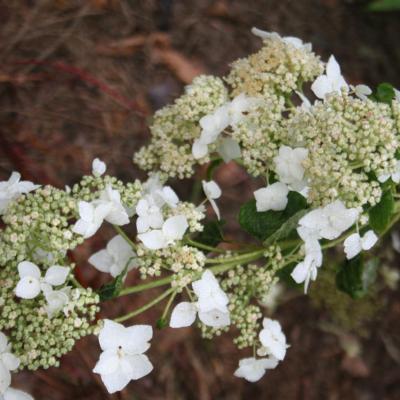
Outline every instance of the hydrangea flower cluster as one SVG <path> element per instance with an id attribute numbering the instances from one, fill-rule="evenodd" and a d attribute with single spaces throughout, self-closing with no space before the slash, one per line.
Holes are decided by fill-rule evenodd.
<path id="1" fill-rule="evenodd" d="M 23 180 L 15 171 L 0 187 L 0 398 L 30 400 L 30 396 L 10 387 L 11 373 L 23 368 L 33 369 L 57 366 L 61 357 L 72 349 L 76 340 L 91 333 L 97 335 L 102 352 L 93 370 L 100 376 L 110 394 L 119 391 L 130 383 L 151 373 L 153 366 L 147 354 L 153 334 L 152 325 L 121 325 L 159 303 L 166 303 L 157 323 L 158 328 L 178 329 L 196 325 L 207 340 L 232 330 L 234 345 L 251 353 L 239 361 L 234 376 L 254 382 L 283 361 L 289 346 L 281 325 L 274 317 L 278 295 L 286 282 L 303 287 L 306 294 L 324 264 L 324 250 L 342 244 L 344 248 L 341 258 L 344 265 L 337 274 L 338 288 L 355 297 L 363 296 L 366 284 L 362 264 L 378 241 L 400 217 L 396 188 L 400 181 L 399 139 L 400 123 L 400 93 L 387 85 L 374 92 L 365 85 L 353 86 L 347 83 L 334 56 L 325 63 L 300 39 L 254 29 L 253 33 L 262 39 L 262 47 L 257 53 L 234 62 L 227 77 L 199 76 L 174 103 L 156 112 L 150 127 L 151 142 L 134 155 L 134 161 L 149 174 L 148 180 L 125 183 L 106 174 L 107 167 L 101 159 L 93 160 L 92 173 L 70 188 L 43 187 Z M 242 228 L 255 238 L 251 243 L 230 243 L 230 251 L 224 244 L 223 219 L 225 212 L 218 204 L 224 192 L 212 176 L 220 164 L 234 161 L 252 176 L 263 178 L 264 185 L 254 191 L 254 199 L 241 205 L 238 220 Z M 98 290 L 83 286 L 76 278 L 72 252 L 99 231 L 107 223 L 115 230 L 105 246 L 92 254 L 87 261 L 100 272 L 109 274 L 109 282 Z M 159 292 L 147 304 L 111 319 L 97 320 L 101 302 L 156 288 Z M 189 178 L 202 164 L 207 164 L 207 173 L 200 172 L 193 199 L 203 190 L 203 202 L 182 201 L 167 182 L 168 178 Z M 135 268 L 142 282 L 128 287 L 126 277 Z M 211 221 L 206 219 L 206 204 L 213 210 Z"/>

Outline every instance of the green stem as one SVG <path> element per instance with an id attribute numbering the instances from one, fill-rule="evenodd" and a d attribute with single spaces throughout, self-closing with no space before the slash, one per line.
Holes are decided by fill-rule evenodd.
<path id="1" fill-rule="evenodd" d="M 223 264 L 233 262 L 240 262 L 243 260 L 245 260 L 250 257 L 254 257 L 259 258 L 263 255 L 266 250 L 267 249 L 260 249 L 262 250 L 258 250 L 240 255 L 239 256 L 229 257 L 214 258 L 206 259 L 205 263 L 212 264 L 219 264 L 219 263 Z"/>
<path id="2" fill-rule="evenodd" d="M 154 306 L 170 295 L 175 289 L 171 288 L 161 294 L 148 303 L 141 307 L 131 312 L 119 317 L 114 319 L 115 322 L 122 322 L 134 317 Z"/>
<path id="3" fill-rule="evenodd" d="M 73 277 L 70 279 L 72 283 L 73 283 L 76 288 L 83 288 L 83 287 L 75 277 Z"/>
<path id="4" fill-rule="evenodd" d="M 161 317 L 161 319 L 165 319 L 168 313 L 173 301 L 177 294 L 176 288 L 172 293 L 168 301 Z"/>
<path id="5" fill-rule="evenodd" d="M 120 236 L 122 236 L 125 240 L 135 251 L 137 250 L 137 246 L 127 235 L 122 229 L 121 227 L 117 225 L 113 225 L 114 228 Z"/>
<path id="6" fill-rule="evenodd" d="M 190 245 L 194 247 L 196 247 L 200 249 L 210 251 L 208 252 L 213 252 L 224 253 L 226 250 L 210 246 L 204 244 L 191 239 L 186 239 L 185 242 Z"/>

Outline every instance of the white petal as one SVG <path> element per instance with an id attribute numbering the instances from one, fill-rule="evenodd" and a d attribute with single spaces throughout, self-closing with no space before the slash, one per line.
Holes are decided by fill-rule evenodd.
<path id="1" fill-rule="evenodd" d="M 119 358 L 117 352 L 117 350 L 107 350 L 103 352 L 102 352 L 98 361 L 95 366 L 93 370 L 93 372 L 100 374 L 111 374 L 115 372 L 118 368 L 119 366 Z"/>
<path id="2" fill-rule="evenodd" d="M 8 339 L 6 335 L 2 332 L 0 330 L 0 354 L 8 350 Z"/>
<path id="3" fill-rule="evenodd" d="M 202 182 L 202 186 L 207 198 L 212 199 L 217 199 L 221 196 L 222 192 L 219 186 L 216 182 L 212 180 L 208 182 L 207 182 L 203 180 Z"/>
<path id="4" fill-rule="evenodd" d="M 120 369 L 119 369 L 114 372 L 110 374 L 103 374 L 102 373 L 101 378 L 109 393 L 112 394 L 125 388 L 132 379 L 131 374 L 127 373 L 126 373 Z"/>
<path id="5" fill-rule="evenodd" d="M 192 154 L 195 159 L 199 159 L 205 157 L 208 153 L 208 145 L 204 143 L 198 139 L 196 139 L 193 144 L 192 147 Z"/>
<path id="6" fill-rule="evenodd" d="M 225 163 L 227 163 L 231 161 L 232 160 L 237 159 L 241 157 L 241 149 L 238 143 L 238 142 L 231 138 L 224 138 L 219 141 L 219 144 L 217 150 L 220 155 Z"/>
<path id="7" fill-rule="evenodd" d="M 79 211 L 79 215 L 82 220 L 87 221 L 92 221 L 94 216 L 94 208 L 92 204 L 85 201 L 79 201 L 78 205 Z"/>
<path id="8" fill-rule="evenodd" d="M 106 165 L 104 162 L 97 158 L 95 158 L 92 163 L 92 173 L 95 177 L 99 177 L 105 173 L 106 169 Z"/>
<path id="9" fill-rule="evenodd" d="M 250 382 L 255 382 L 262 378 L 266 371 L 266 369 L 270 369 L 275 368 L 279 361 L 274 358 L 268 359 L 269 358 L 258 359 L 252 358 L 247 358 L 239 360 L 239 367 L 234 374 L 236 377 L 243 378 Z"/>
<path id="10" fill-rule="evenodd" d="M 121 338 L 121 344 L 122 348 L 130 354 L 141 354 L 148 350 L 150 346 L 149 342 L 153 335 L 153 328 L 149 325 L 136 325 L 129 327 L 125 328 L 124 334 Z"/>
<path id="11" fill-rule="evenodd" d="M 220 220 L 220 213 L 217 203 L 216 204 L 215 200 L 211 199 L 209 200 L 212 207 L 216 215 L 218 220 Z"/>
<path id="12" fill-rule="evenodd" d="M 301 263 L 298 263 L 292 272 L 291 275 L 295 282 L 299 284 L 305 281 L 309 273 L 309 269 L 307 267 L 304 262 L 299 262 Z"/>
<path id="13" fill-rule="evenodd" d="M 47 283 L 53 286 L 58 286 L 64 284 L 70 271 L 70 268 L 56 265 L 55 266 L 51 266 L 47 271 L 44 278 Z"/>
<path id="14" fill-rule="evenodd" d="M 113 258 L 111 256 L 107 251 L 108 250 L 103 249 L 93 254 L 87 261 L 91 264 L 98 270 L 105 273 L 110 273 L 110 269 L 114 262 Z"/>
<path id="15" fill-rule="evenodd" d="M 193 324 L 196 318 L 197 310 L 195 304 L 188 302 L 182 302 L 177 304 L 173 310 L 171 315 L 170 324 L 170 328 L 178 328 L 185 327 L 189 326 Z"/>
<path id="16" fill-rule="evenodd" d="M 169 206 L 173 208 L 176 207 L 176 206 L 179 201 L 179 199 L 175 192 L 171 187 L 167 186 L 164 186 L 162 190 L 162 196 L 164 200 Z"/>
<path id="17" fill-rule="evenodd" d="M 341 76 L 341 71 L 340 67 L 338 63 L 333 55 L 331 55 L 326 66 L 326 74 L 329 79 L 336 79 Z"/>
<path id="18" fill-rule="evenodd" d="M 147 232 L 138 234 L 137 236 L 139 240 L 143 243 L 146 248 L 153 250 L 157 250 L 165 247 L 169 244 L 166 238 L 161 230 L 153 230 Z"/>
<path id="19" fill-rule="evenodd" d="M 326 94 L 330 93 L 332 91 L 332 87 L 331 83 L 326 75 L 322 75 L 316 78 L 316 79 L 311 86 L 311 89 L 318 98 L 323 99 L 325 98 Z"/>
<path id="20" fill-rule="evenodd" d="M 170 240 L 178 240 L 182 239 L 188 227 L 188 223 L 186 217 L 183 215 L 179 215 L 168 218 L 163 225 L 162 230 L 164 236 Z"/>
<path id="21" fill-rule="evenodd" d="M 363 250 L 369 250 L 375 245 L 378 240 L 378 238 L 376 234 L 371 230 L 370 230 L 366 232 L 362 239 L 362 246 Z"/>
<path id="22" fill-rule="evenodd" d="M 288 197 L 289 190 L 286 184 L 280 182 L 276 182 L 264 188 L 261 188 L 254 192 L 254 196 L 256 200 L 256 208 L 258 212 L 261 212 L 271 210 L 278 211 L 283 210 L 286 208 L 288 201 Z"/>
<path id="23" fill-rule="evenodd" d="M 12 371 L 16 370 L 19 366 L 20 365 L 20 361 L 16 356 L 9 352 L 6 352 L 0 355 L 1 362 L 2 361 L 3 362 L 5 366 L 8 370 Z"/>
<path id="24" fill-rule="evenodd" d="M 199 310 L 198 316 L 199 314 L 199 318 L 205 325 L 218 328 L 218 327 L 222 327 L 229 326 L 231 322 L 230 321 L 230 316 L 229 312 L 221 312 L 220 310 L 214 309 L 206 312 L 200 311 Z"/>
<path id="25" fill-rule="evenodd" d="M 0 395 L 8 388 L 11 383 L 11 376 L 10 372 L 6 367 L 0 360 Z"/>
<path id="26" fill-rule="evenodd" d="M 153 370 L 153 366 L 146 355 L 140 354 L 141 355 L 127 356 L 126 358 L 130 365 L 132 370 L 131 373 L 131 379 L 136 380 L 141 378 L 147 375 Z"/>
<path id="27" fill-rule="evenodd" d="M 113 350 L 117 349 L 120 344 L 121 338 L 124 334 L 125 327 L 122 325 L 113 321 L 106 319 L 104 321 L 104 325 L 99 334 L 99 343 L 102 350 Z"/>
<path id="28" fill-rule="evenodd" d="M 27 277 L 21 279 L 18 283 L 15 289 L 15 292 L 16 296 L 25 299 L 32 299 L 39 295 L 40 291 L 41 291 L 40 282 L 38 279 L 27 276 Z"/>
<path id="29" fill-rule="evenodd" d="M 9 388 L 5 391 L 4 396 L 4 400 L 34 400 L 32 396 L 27 393 L 23 391 L 12 388 Z"/>
<path id="30" fill-rule="evenodd" d="M 39 268 L 34 263 L 27 261 L 23 261 L 18 264 L 18 270 L 20 278 L 31 277 L 38 279 L 41 277 L 41 272 Z"/>

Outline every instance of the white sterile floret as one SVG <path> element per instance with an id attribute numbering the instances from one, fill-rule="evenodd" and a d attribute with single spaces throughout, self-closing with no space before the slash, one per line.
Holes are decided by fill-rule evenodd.
<path id="1" fill-rule="evenodd" d="M 45 310 L 49 318 L 51 318 L 55 315 L 59 313 L 69 303 L 70 297 L 71 287 L 66 287 L 59 290 L 54 290 L 51 288 L 44 292 L 45 298 L 48 304 L 45 306 Z"/>
<path id="2" fill-rule="evenodd" d="M 335 239 L 338 237 L 355 223 L 359 215 L 359 210 L 355 208 L 347 209 L 341 200 L 337 200 L 322 208 L 318 208 L 310 212 L 299 220 L 299 225 L 313 232 L 314 232 L 315 237 L 331 240 Z"/>
<path id="3" fill-rule="evenodd" d="M 380 175 L 378 178 L 378 181 L 382 183 L 386 182 L 389 178 L 391 178 L 393 182 L 397 184 L 400 183 L 400 160 L 397 160 L 396 162 L 396 166 L 393 172 L 392 173 Z"/>
<path id="4" fill-rule="evenodd" d="M 308 150 L 305 148 L 297 148 L 293 149 L 287 146 L 281 146 L 278 155 L 274 158 L 275 170 L 279 177 L 279 181 L 288 185 L 290 189 L 297 191 L 303 190 L 307 184 L 304 175 L 303 161 L 308 157 Z"/>
<path id="5" fill-rule="evenodd" d="M 158 229 L 162 227 L 164 220 L 164 218 L 160 207 L 156 205 L 150 196 L 144 199 L 140 199 L 136 207 L 136 212 L 138 216 L 136 223 L 138 233 L 142 233 L 147 232 L 150 228 L 154 229 Z"/>
<path id="6" fill-rule="evenodd" d="M 10 387 L 1 395 L 0 393 L 0 400 L 34 400 L 32 396 L 27 393 L 23 391 L 19 390 Z"/>
<path id="7" fill-rule="evenodd" d="M 19 198 L 23 194 L 28 193 L 40 187 L 40 186 L 28 181 L 20 181 L 21 175 L 17 172 L 13 172 L 10 177 L 8 181 L 0 182 L 0 215 L 4 214 L 9 204 Z"/>
<path id="8" fill-rule="evenodd" d="M 259 337 L 261 343 L 263 347 L 265 347 L 267 354 L 270 354 L 274 357 L 279 360 L 283 360 L 285 356 L 287 347 L 289 347 L 286 343 L 286 338 L 278 321 L 267 318 L 264 318 L 263 323 L 263 328 L 260 332 Z"/>
<path id="9" fill-rule="evenodd" d="M 18 270 L 20 278 L 15 289 L 16 296 L 25 299 L 32 299 L 39 295 L 42 290 L 45 293 L 53 287 L 51 286 L 59 286 L 65 283 L 66 280 L 70 271 L 69 267 L 64 267 L 56 265 L 49 268 L 46 272 L 44 278 L 41 277 L 41 270 L 33 263 L 28 261 L 24 261 L 18 264 Z"/>
<path id="10" fill-rule="evenodd" d="M 240 122 L 244 117 L 244 113 L 257 106 L 260 104 L 260 100 L 253 97 L 249 97 L 242 93 L 241 93 L 230 102 L 228 102 L 215 110 L 212 114 L 207 115 L 201 118 L 199 122 L 202 129 L 200 137 L 194 141 L 192 148 L 192 154 L 195 159 L 200 159 L 208 154 L 208 146 L 218 140 L 221 133 L 229 126 L 234 126 Z M 240 156 L 240 147 L 232 141 L 221 144 L 223 152 L 223 157 L 225 162 L 229 161 Z"/>
<path id="11" fill-rule="evenodd" d="M 372 91 L 370 87 L 366 85 L 362 84 L 358 84 L 360 85 L 356 85 L 355 87 L 351 86 L 351 88 L 354 92 L 357 97 L 364 101 L 368 100 L 368 96 L 372 94 Z"/>
<path id="12" fill-rule="evenodd" d="M 315 281 L 317 274 L 318 268 L 321 267 L 323 258 L 321 247 L 318 241 L 314 238 L 308 238 L 305 242 L 304 248 L 305 250 L 305 258 L 302 262 L 298 263 L 292 272 L 291 275 L 295 282 L 299 284 L 304 282 L 304 293 L 307 293 L 308 288 L 310 280 Z"/>
<path id="13" fill-rule="evenodd" d="M 251 31 L 254 35 L 259 37 L 264 40 L 265 39 L 271 39 L 278 38 L 280 39 L 287 44 L 291 44 L 292 45 L 296 48 L 303 48 L 310 51 L 312 50 L 312 46 L 311 43 L 305 43 L 300 39 L 296 37 L 290 37 L 292 36 L 285 37 L 281 37 L 278 33 L 274 32 L 269 32 L 261 30 L 255 27 L 254 26 L 251 30 Z"/>
<path id="14" fill-rule="evenodd" d="M 289 190 L 286 184 L 280 182 L 276 182 L 264 188 L 259 189 L 254 192 L 254 196 L 256 200 L 256 208 L 258 212 L 261 212 L 271 210 L 277 211 L 285 209 L 288 202 L 288 197 Z"/>
<path id="15" fill-rule="evenodd" d="M 344 242 L 344 249 L 347 259 L 351 259 L 358 255 L 362 250 L 367 251 L 371 249 L 375 245 L 378 240 L 377 236 L 371 229 L 365 233 L 362 238 L 358 233 L 355 233 L 346 238 Z"/>
<path id="16" fill-rule="evenodd" d="M 11 375 L 10 371 L 14 371 L 18 368 L 20 363 L 19 359 L 10 352 L 11 347 L 5 334 L 0 331 L 0 396 L 4 393 L 11 383 Z"/>
<path id="17" fill-rule="evenodd" d="M 153 335 L 152 327 L 148 325 L 135 325 L 130 327 L 126 327 L 110 320 L 104 320 L 104 325 L 99 334 L 99 342 L 100 346 L 103 351 L 93 371 L 99 374 L 109 393 L 114 393 L 123 389 L 130 381 L 139 379 L 150 373 L 153 367 L 147 356 L 143 354 L 151 347 L 149 342 Z"/>
<path id="18" fill-rule="evenodd" d="M 127 272 L 136 267 L 137 267 L 136 253 L 132 249 L 131 247 L 122 236 L 118 235 L 109 241 L 105 249 L 103 249 L 93 254 L 88 261 L 97 269 L 102 272 L 109 273 L 114 277 L 120 275 L 125 268 L 127 268 Z"/>
<path id="19" fill-rule="evenodd" d="M 265 374 L 268 369 L 275 369 L 279 362 L 275 357 L 257 359 L 253 357 L 248 358 L 240 359 L 238 369 L 234 373 L 235 377 L 243 378 L 250 382 L 255 382 L 262 378 Z"/>
<path id="20" fill-rule="evenodd" d="M 95 177 L 99 177 L 103 175 L 105 173 L 106 169 L 106 164 L 98 158 L 95 158 L 92 163 L 92 173 Z"/>
<path id="21" fill-rule="evenodd" d="M 215 201 L 215 199 L 217 199 L 221 196 L 222 192 L 219 186 L 216 182 L 212 180 L 208 182 L 207 182 L 203 180 L 202 183 L 203 190 L 213 209 L 216 214 L 218 219 L 220 219 L 220 212 L 218 207 Z"/>
<path id="22" fill-rule="evenodd" d="M 178 215 L 169 218 L 164 222 L 161 229 L 156 229 L 147 231 L 147 232 L 138 234 L 138 239 L 141 240 L 145 247 L 152 250 L 156 250 L 167 247 L 177 241 L 182 239 L 188 227 L 187 218 L 183 215 Z"/>
<path id="23" fill-rule="evenodd" d="M 301 103 L 300 107 L 302 110 L 307 112 L 311 110 L 312 106 L 312 104 L 308 98 L 302 93 L 298 91 L 296 91 L 296 93 L 300 98 L 302 101 L 302 105 Z"/>
<path id="24" fill-rule="evenodd" d="M 395 100 L 398 102 L 400 102 L 400 90 L 396 89 L 394 89 L 395 96 Z"/>
<path id="25" fill-rule="evenodd" d="M 348 88 L 347 84 L 341 73 L 340 67 L 333 55 L 331 55 L 326 66 L 326 74 L 319 76 L 314 82 L 311 87 L 311 88 L 314 93 L 318 98 L 323 99 L 329 94 L 333 92 L 339 92 L 343 88 Z"/>
<path id="26" fill-rule="evenodd" d="M 129 217 L 126 210 L 121 202 L 121 197 L 119 191 L 114 189 L 109 185 L 100 195 L 98 202 L 100 204 L 107 204 L 110 208 L 104 219 L 108 222 L 115 225 L 125 225 L 129 223 Z"/>
<path id="27" fill-rule="evenodd" d="M 219 283 L 211 271 L 206 270 L 203 274 L 201 279 L 192 283 L 193 290 L 198 298 L 196 303 L 183 302 L 176 305 L 171 315 L 170 326 L 174 328 L 186 327 L 191 325 L 195 320 L 197 313 L 201 322 L 208 326 L 215 327 L 222 327 L 230 325 L 230 317 L 228 308 L 229 298 L 220 287 Z"/>
<path id="28" fill-rule="evenodd" d="M 78 206 L 80 219 L 76 222 L 72 229 L 76 233 L 82 235 L 85 239 L 90 237 L 94 235 L 103 223 L 105 217 L 111 209 L 111 204 L 107 203 L 102 203 L 98 204 L 94 203 L 90 203 L 85 201 L 79 201 Z"/>

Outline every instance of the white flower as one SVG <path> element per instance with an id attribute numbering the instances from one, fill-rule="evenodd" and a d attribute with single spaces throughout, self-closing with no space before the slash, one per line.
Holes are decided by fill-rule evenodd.
<path id="1" fill-rule="evenodd" d="M 0 400 L 34 400 L 32 396 L 25 392 L 9 387 L 4 393 L 2 396 L 0 393 Z"/>
<path id="2" fill-rule="evenodd" d="M 2 393 L 4 393 L 9 386 L 11 382 L 11 376 L 10 371 L 13 371 L 17 369 L 19 365 L 19 359 L 10 352 L 11 347 L 5 334 L 0 331 L 0 397 Z"/>
<path id="3" fill-rule="evenodd" d="M 395 170 L 390 174 L 384 174 L 379 176 L 378 179 L 379 182 L 383 183 L 389 179 L 390 178 L 391 178 L 393 182 L 397 184 L 400 183 L 400 160 L 397 160 Z"/>
<path id="4" fill-rule="evenodd" d="M 359 85 L 354 86 L 356 87 L 351 86 L 351 90 L 352 88 L 354 92 L 357 97 L 364 101 L 367 100 L 368 100 L 368 96 L 372 94 L 372 91 L 369 86 L 363 84 L 359 84 Z"/>
<path id="5" fill-rule="evenodd" d="M 110 320 L 105 320 L 104 325 L 99 334 L 99 340 L 100 346 L 103 351 L 93 371 L 99 374 L 109 393 L 114 393 L 123 389 L 130 381 L 139 379 L 150 373 L 153 367 L 147 356 L 143 354 L 149 349 L 151 339 L 153 334 L 152 327 L 148 325 L 135 325 L 130 327 L 126 327 Z"/>
<path id="6" fill-rule="evenodd" d="M 136 212 L 138 216 L 136 223 L 138 233 L 142 233 L 147 232 L 150 228 L 154 229 L 158 229 L 162 227 L 164 220 L 162 212 L 160 207 L 156 205 L 151 197 L 150 198 L 140 199 L 136 207 Z"/>
<path id="7" fill-rule="evenodd" d="M 377 236 L 372 230 L 368 230 L 362 238 L 358 233 L 355 233 L 346 238 L 344 242 L 344 249 L 347 259 L 351 259 L 358 255 L 362 250 L 366 251 L 371 249 L 375 245 L 378 240 Z"/>
<path id="8" fill-rule="evenodd" d="M 290 189 L 297 191 L 303 190 L 306 186 L 306 182 L 304 178 L 304 168 L 302 164 L 308 155 L 308 150 L 304 148 L 297 148 L 293 149 L 287 146 L 281 146 L 278 155 L 274 158 L 275 166 L 275 170 L 279 177 L 279 181 L 288 185 Z"/>
<path id="9" fill-rule="evenodd" d="M 269 39 L 278 38 L 280 39 L 287 44 L 291 44 L 292 45 L 296 48 L 303 48 L 310 51 L 312 50 L 312 46 L 311 43 L 305 43 L 300 39 L 296 37 L 281 37 L 278 33 L 274 32 L 269 32 L 261 30 L 257 28 L 253 27 L 251 31 L 254 35 L 259 37 L 264 40 L 265 39 Z"/>
<path id="10" fill-rule="evenodd" d="M 241 149 L 237 141 L 229 137 L 224 137 L 226 138 L 221 138 L 218 143 L 217 151 L 222 158 L 225 163 L 227 163 L 231 161 L 232 160 L 237 159 L 241 157 Z"/>
<path id="11" fill-rule="evenodd" d="M 85 238 L 89 238 L 95 234 L 102 224 L 106 215 L 108 214 L 112 207 L 110 203 L 91 203 L 84 201 L 79 201 L 78 206 L 80 219 L 76 222 L 72 229 L 76 233 L 81 235 Z"/>
<path id="12" fill-rule="evenodd" d="M 106 164 L 98 158 L 95 158 L 92 163 L 92 173 L 95 177 L 99 177 L 103 175 L 105 173 L 106 169 Z"/>
<path id="13" fill-rule="evenodd" d="M 228 307 L 229 300 L 225 292 L 221 289 L 217 280 L 210 270 L 206 270 L 203 274 L 201 279 L 192 283 L 193 289 L 198 298 L 197 303 L 182 302 L 176 305 L 171 315 L 170 326 L 173 328 L 177 328 L 190 326 L 195 320 L 197 313 L 199 318 L 205 325 L 213 327 L 221 327 L 230 325 L 230 317 Z"/>
<path id="14" fill-rule="evenodd" d="M 195 159 L 200 159 L 208 154 L 208 145 L 209 145 L 217 141 L 221 133 L 230 125 L 235 125 L 243 119 L 245 113 L 260 104 L 260 99 L 249 97 L 242 93 L 241 93 L 230 102 L 228 102 L 215 110 L 212 114 L 207 115 L 201 118 L 199 122 L 202 129 L 200 138 L 195 140 L 192 147 L 192 153 Z M 224 160 L 228 160 L 240 157 L 240 147 L 232 141 L 223 143 L 221 143 Z"/>
<path id="15" fill-rule="evenodd" d="M 347 84 L 341 73 L 340 67 L 333 55 L 331 55 L 326 66 L 326 74 L 318 77 L 314 82 L 311 87 L 312 90 L 317 97 L 321 99 L 325 98 L 327 94 L 334 92 L 340 92 L 341 88 L 348 88 Z"/>
<path id="16" fill-rule="evenodd" d="M 59 290 L 54 290 L 51 288 L 44 292 L 45 298 L 48 304 L 44 307 L 49 318 L 51 318 L 58 313 L 68 304 L 70 297 L 71 287 L 66 287 Z"/>
<path id="17" fill-rule="evenodd" d="M 0 182 L 0 215 L 4 214 L 7 208 L 10 203 L 18 198 L 21 194 L 28 193 L 40 187 L 40 186 L 28 181 L 20 181 L 21 175 L 17 172 L 13 172 L 10 177 L 8 181 Z"/>
<path id="18" fill-rule="evenodd" d="M 310 280 L 315 281 L 317 274 L 318 269 L 322 264 L 323 257 L 321 247 L 317 239 L 312 238 L 308 238 L 305 242 L 305 257 L 304 261 L 300 262 L 294 269 L 291 274 L 296 283 L 300 283 L 304 282 L 304 292 L 307 293 L 308 288 Z"/>
<path id="19" fill-rule="evenodd" d="M 115 225 L 125 225 L 129 223 L 129 217 L 126 210 L 122 204 L 120 194 L 117 190 L 112 189 L 112 188 L 109 184 L 101 194 L 99 200 L 95 201 L 95 203 L 108 205 L 110 208 L 104 218 L 108 222 Z"/>
<path id="20" fill-rule="evenodd" d="M 219 220 L 220 218 L 220 214 L 219 209 L 214 199 L 218 199 L 221 195 L 222 194 L 221 190 L 219 186 L 216 182 L 212 180 L 208 182 L 207 182 L 203 180 L 202 183 L 203 190 L 213 209 Z"/>
<path id="21" fill-rule="evenodd" d="M 264 318 L 263 323 L 263 328 L 260 332 L 259 337 L 261 344 L 266 348 L 267 352 L 277 359 L 279 360 L 283 360 L 285 356 L 287 347 L 286 341 L 286 337 L 282 331 L 280 323 L 278 321 L 267 318 Z"/>
<path id="22" fill-rule="evenodd" d="M 16 296 L 25 299 L 32 299 L 39 295 L 41 291 L 45 292 L 51 289 L 52 286 L 59 286 L 64 284 L 70 271 L 69 267 L 64 267 L 56 265 L 49 268 L 46 272 L 44 278 L 41 277 L 41 271 L 34 263 L 27 261 L 23 261 L 18 264 L 18 270 L 20 279 L 15 289 Z"/>
<path id="23" fill-rule="evenodd" d="M 337 200 L 322 208 L 318 208 L 310 212 L 300 219 L 299 224 L 300 226 L 308 229 L 313 232 L 317 238 L 322 238 L 330 240 L 336 239 L 338 237 L 355 223 L 359 215 L 359 210 L 355 208 L 347 209 L 341 200 Z"/>
<path id="24" fill-rule="evenodd" d="M 400 91 L 398 89 L 394 89 L 395 96 L 395 100 L 398 102 L 400 102 Z"/>
<path id="25" fill-rule="evenodd" d="M 88 261 L 97 269 L 102 272 L 109 273 L 114 277 L 120 275 L 125 268 L 129 271 L 135 267 L 137 267 L 136 256 L 135 252 L 133 251 L 131 247 L 122 236 L 118 235 L 109 241 L 105 249 L 103 249 L 93 254 Z"/>
<path id="26" fill-rule="evenodd" d="M 188 227 L 188 223 L 186 217 L 183 215 L 177 215 L 169 218 L 164 222 L 161 229 L 150 230 L 150 231 L 143 233 L 137 235 L 138 239 L 142 241 L 145 246 L 149 249 L 153 250 L 157 250 L 166 247 L 175 242 L 182 239 Z"/>
<path id="27" fill-rule="evenodd" d="M 236 377 L 243 378 L 250 382 L 255 382 L 263 377 L 267 369 L 274 369 L 278 365 L 279 361 L 274 357 L 257 359 L 253 357 L 249 358 L 240 359 L 238 368 L 234 374 Z"/>
<path id="28" fill-rule="evenodd" d="M 256 200 L 256 208 L 258 212 L 261 212 L 271 210 L 277 211 L 285 209 L 288 202 L 288 197 L 289 190 L 286 184 L 280 182 L 276 182 L 264 188 L 259 189 L 254 192 L 254 196 Z"/>

